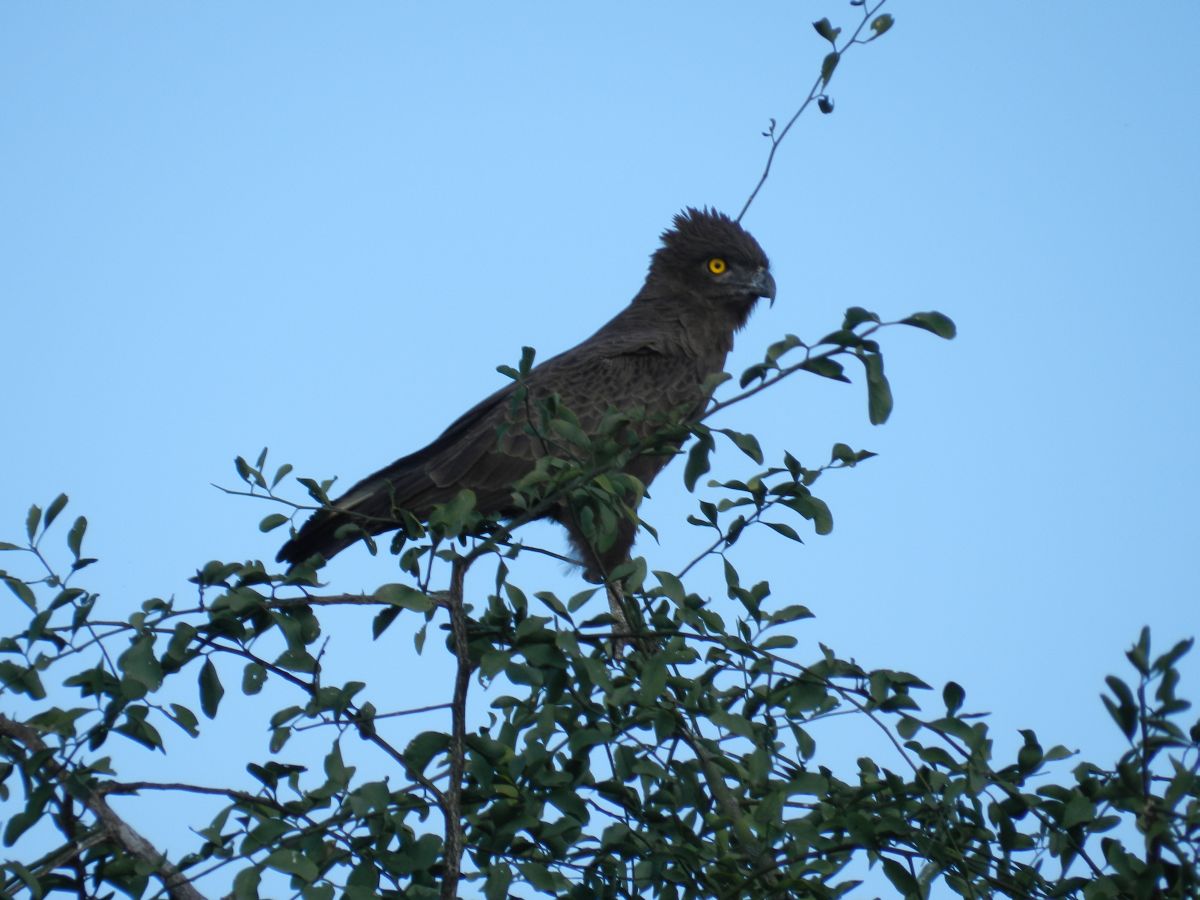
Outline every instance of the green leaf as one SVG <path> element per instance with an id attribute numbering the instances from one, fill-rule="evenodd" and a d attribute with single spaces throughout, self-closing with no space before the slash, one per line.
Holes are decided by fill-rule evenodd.
<path id="1" fill-rule="evenodd" d="M 143 686 L 146 692 L 156 691 L 162 684 L 164 672 L 154 653 L 154 636 L 148 632 L 138 637 L 118 659 L 118 665 L 125 676 Z"/>
<path id="2" fill-rule="evenodd" d="M 833 529 L 833 515 L 824 501 L 814 496 L 808 496 L 806 504 L 811 512 L 802 512 L 806 517 L 812 519 L 815 532 L 819 535 L 829 535 Z"/>
<path id="3" fill-rule="evenodd" d="M 871 451 L 855 451 L 846 444 L 839 442 L 833 446 L 831 453 L 831 462 L 840 462 L 847 466 L 852 467 L 858 463 L 878 455 Z"/>
<path id="4" fill-rule="evenodd" d="M 346 765 L 342 756 L 339 743 L 335 742 L 324 760 L 324 770 L 328 779 L 341 790 L 346 789 L 356 770 L 356 767 Z"/>
<path id="5" fill-rule="evenodd" d="M 256 865 L 252 865 L 250 869 L 242 869 L 233 880 L 233 900 L 258 900 L 258 883 L 263 880 L 263 869 Z"/>
<path id="6" fill-rule="evenodd" d="M 1121 706 L 1132 708 L 1136 713 L 1137 705 L 1134 696 L 1130 688 L 1122 680 L 1115 676 L 1107 676 L 1105 679 L 1107 685 L 1117 698 Z"/>
<path id="7" fill-rule="evenodd" d="M 815 617 L 806 605 L 793 604 L 782 608 L 772 613 L 768 617 L 768 621 L 772 624 L 781 624 Z"/>
<path id="8" fill-rule="evenodd" d="M 923 329 L 945 339 L 953 339 L 957 334 L 955 324 L 950 318 L 939 312 L 930 311 L 916 313 L 902 320 L 900 324 L 904 324 Z"/>
<path id="9" fill-rule="evenodd" d="M 192 737 L 196 737 L 199 733 L 198 724 L 198 720 L 194 713 L 188 708 L 176 703 L 170 703 L 171 712 L 167 714 L 175 723 Z"/>
<path id="10" fill-rule="evenodd" d="M 569 612 L 573 613 L 577 611 L 594 596 L 598 588 L 591 588 L 573 595 L 569 600 L 567 606 Z"/>
<path id="11" fill-rule="evenodd" d="M 272 753 L 277 753 L 285 746 L 291 735 L 291 729 L 284 727 L 272 729 L 272 734 L 269 743 L 269 751 Z"/>
<path id="12" fill-rule="evenodd" d="M 413 639 L 415 649 L 418 655 L 422 653 L 427 634 L 428 626 L 428 622 L 420 627 L 415 633 Z M 394 612 L 397 610 L 391 610 Z"/>
<path id="13" fill-rule="evenodd" d="M 138 705 L 127 708 L 124 720 L 118 725 L 114 726 L 113 731 L 124 735 L 150 749 L 163 749 L 163 744 L 161 736 L 157 730 L 145 720 L 149 711 L 147 707 Z"/>
<path id="14" fill-rule="evenodd" d="M 88 525 L 87 520 L 84 516 L 80 516 L 75 521 L 68 533 L 67 540 L 68 547 L 76 559 L 79 559 L 81 552 L 81 544 Z"/>
<path id="15" fill-rule="evenodd" d="M 529 884 L 536 889 L 548 893 L 556 893 L 557 881 L 552 873 L 542 863 L 532 862 L 517 862 L 516 865 Z"/>
<path id="16" fill-rule="evenodd" d="M 763 454 L 757 439 L 753 434 L 737 432 L 731 429 L 716 429 L 721 433 L 725 435 L 746 455 L 756 463 L 761 465 L 763 461 Z"/>
<path id="17" fill-rule="evenodd" d="M 476 496 L 471 489 L 462 489 L 447 503 L 435 508 L 429 519 L 430 525 L 437 525 L 450 534 L 458 534 L 468 527 L 475 514 Z"/>
<path id="18" fill-rule="evenodd" d="M 686 590 L 681 580 L 675 574 L 662 570 L 655 570 L 653 574 L 658 578 L 661 593 L 677 605 L 682 605 L 686 598 Z"/>
<path id="19" fill-rule="evenodd" d="M 374 618 L 372 622 L 372 631 L 373 639 L 377 640 L 398 617 L 401 612 L 401 608 L 397 606 L 389 606 L 378 613 Z"/>
<path id="20" fill-rule="evenodd" d="M 413 587 L 400 583 L 389 583 L 380 586 L 373 594 L 374 598 L 395 607 L 420 612 L 426 612 L 433 609 L 434 604 L 432 599 L 428 595 Z"/>
<path id="21" fill-rule="evenodd" d="M 961 707 L 965 698 L 965 691 L 960 685 L 952 681 L 946 683 L 943 692 L 943 698 L 947 711 L 947 715 L 954 715 Z"/>
<path id="22" fill-rule="evenodd" d="M 1154 661 L 1153 666 L 1154 671 L 1164 673 L 1173 667 L 1176 662 L 1190 651 L 1194 643 L 1194 639 L 1190 638 L 1179 641 L 1170 651 L 1163 654 Z"/>
<path id="23" fill-rule="evenodd" d="M 873 19 L 870 27 L 875 32 L 874 37 L 880 36 L 888 31 L 894 23 L 894 19 L 892 15 L 888 14 L 882 14 Z"/>
<path id="24" fill-rule="evenodd" d="M 199 685 L 201 708 L 204 715 L 210 719 L 215 718 L 221 700 L 224 694 L 224 689 L 222 685 L 216 668 L 210 658 L 206 658 L 199 675 Z"/>
<path id="25" fill-rule="evenodd" d="M 450 737 L 443 732 L 425 731 L 413 738 L 403 752 L 404 759 L 412 768 L 422 773 L 430 761 L 438 754 L 447 750 L 450 743 Z"/>
<path id="26" fill-rule="evenodd" d="M 684 482 L 688 491 L 693 491 L 698 478 L 710 470 L 709 456 L 716 446 L 708 429 L 698 431 L 696 440 L 689 452 L 684 474 Z"/>
<path id="27" fill-rule="evenodd" d="M 741 737 L 753 740 L 755 736 L 753 724 L 745 717 L 716 709 L 710 713 L 709 718 L 713 724 Z"/>
<path id="28" fill-rule="evenodd" d="M 44 529 L 48 529 L 52 523 L 67 504 L 68 498 L 65 493 L 60 493 L 50 505 L 48 506 L 44 516 Z"/>
<path id="29" fill-rule="evenodd" d="M 647 660 L 642 673 L 640 695 L 644 703 L 648 706 L 655 705 L 665 689 L 668 673 L 665 663 L 658 657 L 652 657 Z"/>
<path id="30" fill-rule="evenodd" d="M 535 592 L 535 597 L 541 601 L 553 612 L 570 622 L 572 621 L 571 617 L 566 607 L 558 597 L 554 593 L 546 591 Z"/>
<path id="31" fill-rule="evenodd" d="M 246 665 L 243 673 L 242 686 L 243 693 L 247 695 L 253 695 L 259 693 L 262 689 L 267 677 L 267 670 L 260 664 L 255 662 L 251 662 Z"/>
<path id="32" fill-rule="evenodd" d="M 822 63 L 821 70 L 821 77 L 823 85 L 827 86 L 839 62 L 840 58 L 839 54 L 836 50 L 827 54 Z"/>
<path id="33" fill-rule="evenodd" d="M 768 522 L 764 520 L 763 524 L 787 538 L 798 543 L 803 543 L 803 541 L 797 532 L 791 526 L 784 523 Z"/>
<path id="34" fill-rule="evenodd" d="M 1063 828 L 1071 828 L 1094 819 L 1096 811 L 1094 804 L 1084 795 L 1077 793 L 1070 798 L 1063 811 L 1061 824 Z"/>
<path id="35" fill-rule="evenodd" d="M 35 874 L 23 865 L 15 861 L 10 861 L 3 867 L 10 869 L 25 885 L 29 889 L 30 895 L 34 900 L 40 900 L 45 895 L 40 881 Z"/>
<path id="36" fill-rule="evenodd" d="M 32 797 L 26 809 L 12 815 L 4 829 L 3 842 L 7 846 L 14 844 L 21 835 L 41 819 L 42 808 L 33 809 L 34 803 Z M 44 807 L 44 800 L 39 807 Z"/>
<path id="37" fill-rule="evenodd" d="M 536 352 L 534 348 L 529 346 L 522 346 L 522 353 L 518 368 L 521 376 L 527 376 L 533 368 Z"/>
<path id="38" fill-rule="evenodd" d="M 1130 662 L 1142 676 L 1150 676 L 1150 631 L 1148 627 L 1142 627 L 1138 642 L 1125 654 Z"/>
<path id="39" fill-rule="evenodd" d="M 885 423 L 890 415 L 893 405 L 893 400 L 889 384 L 884 374 L 882 357 L 877 354 L 861 354 L 860 358 L 865 366 L 867 377 L 869 417 L 871 424 L 878 425 Z"/>
<path id="40" fill-rule="evenodd" d="M 550 430 L 569 443 L 585 451 L 590 450 L 591 446 L 591 440 L 588 436 L 577 424 L 561 418 L 555 418 L 550 421 Z"/>
<path id="41" fill-rule="evenodd" d="M 264 864 L 268 867 L 287 874 L 295 876 L 305 882 L 312 882 L 318 877 L 319 869 L 315 863 L 299 851 L 281 848 L 273 852 L 264 860 Z"/>
<path id="42" fill-rule="evenodd" d="M 832 26 L 828 18 L 824 18 L 812 24 L 819 36 L 831 43 L 835 42 L 842 29 Z"/>
<path id="43" fill-rule="evenodd" d="M 842 328 L 823 337 L 818 343 L 818 345 L 832 344 L 842 349 L 856 347 L 860 346 L 863 342 L 862 338 L 856 333 L 850 330 Z"/>
<path id="44" fill-rule="evenodd" d="M 508 900 L 509 894 L 509 888 L 513 879 L 512 869 L 499 860 L 493 860 L 487 868 L 487 875 L 484 887 L 484 900 Z"/>
<path id="45" fill-rule="evenodd" d="M 758 645 L 759 649 L 766 651 L 795 647 L 798 643 L 797 638 L 791 635 L 775 635 L 768 638 Z"/>
<path id="46" fill-rule="evenodd" d="M 35 667 L 18 665 L 8 660 L 0 660 L 0 684 L 8 689 L 23 693 L 35 700 L 41 700 L 45 698 L 46 694 Z"/>
<path id="47" fill-rule="evenodd" d="M 235 467 L 240 478 L 249 485 L 265 488 L 266 484 L 260 472 L 255 468 L 250 466 L 244 458 L 238 455 L 235 459 Z"/>
<path id="48" fill-rule="evenodd" d="M 843 366 L 834 360 L 824 356 L 818 356 L 804 362 L 802 368 L 820 376 L 849 384 L 850 379 L 845 376 Z"/>
<path id="49" fill-rule="evenodd" d="M 271 482 L 271 487 L 273 488 L 278 485 L 283 478 L 293 470 L 293 466 L 290 464 L 283 464 L 277 471 Z"/>
<path id="50" fill-rule="evenodd" d="M 922 896 L 919 884 L 904 865 L 893 859 L 884 857 L 881 862 L 884 873 L 898 891 L 906 898 L 918 898 Z"/>
<path id="51" fill-rule="evenodd" d="M 1139 707 L 1134 700 L 1132 692 L 1126 684 L 1115 676 L 1106 676 L 1106 682 L 1117 698 L 1117 703 L 1113 702 L 1109 697 L 1102 695 L 1101 699 L 1112 718 L 1120 728 L 1127 739 L 1132 740 L 1138 728 Z"/>
<path id="52" fill-rule="evenodd" d="M 284 524 L 289 521 L 289 516 L 279 513 L 275 513 L 264 517 L 259 524 L 259 530 L 264 533 L 268 532 Z"/>
<path id="53" fill-rule="evenodd" d="M 36 505 L 32 505 L 27 513 L 26 526 L 27 537 L 32 542 L 38 528 L 42 513 L 41 508 Z"/>
<path id="54" fill-rule="evenodd" d="M 1044 761 L 1051 762 L 1068 758 L 1075 753 L 1063 745 L 1055 745 L 1045 753 Z"/>
<path id="55" fill-rule="evenodd" d="M 848 308 L 845 314 L 843 325 L 843 330 L 852 330 L 864 322 L 873 322 L 878 324 L 881 321 L 878 315 L 861 307 L 856 306 Z"/>
<path id="56" fill-rule="evenodd" d="M 33 592 L 26 583 L 4 572 L 0 572 L 0 577 L 14 594 L 32 611 L 37 612 L 36 598 Z"/>

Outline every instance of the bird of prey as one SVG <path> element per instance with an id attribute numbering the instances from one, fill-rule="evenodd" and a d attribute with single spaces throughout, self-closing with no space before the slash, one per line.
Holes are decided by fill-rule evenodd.
<path id="1" fill-rule="evenodd" d="M 665 424 L 681 425 L 699 417 L 707 400 L 705 381 L 722 370 L 734 338 L 761 297 L 775 299 L 775 285 L 766 256 L 755 239 L 731 218 L 715 211 L 688 209 L 677 215 L 652 257 L 645 283 L 627 307 L 582 343 L 534 367 L 522 380 L 502 388 L 460 416 L 434 442 L 369 476 L 311 517 L 281 549 L 277 560 L 297 565 L 319 555 L 327 560 L 368 532 L 374 535 L 401 527 L 400 509 L 426 521 L 435 505 L 449 502 L 465 488 L 475 493 L 477 512 L 494 519 L 518 514 L 513 485 L 531 472 L 548 447 L 529 426 L 530 404 L 512 401 L 521 384 L 528 400 L 543 402 L 551 398 L 573 414 L 583 434 L 594 437 L 611 414 L 632 414 L 634 439 L 645 440 Z M 627 560 L 636 532 L 636 520 L 626 515 L 609 546 L 598 547 L 565 502 L 548 509 L 544 515 L 563 524 L 590 581 L 603 582 L 614 567 Z M 646 487 L 671 457 L 660 446 L 657 452 L 630 456 L 623 470 Z"/>

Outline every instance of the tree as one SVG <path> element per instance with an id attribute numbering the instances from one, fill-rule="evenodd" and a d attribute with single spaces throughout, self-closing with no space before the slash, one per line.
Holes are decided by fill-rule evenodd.
<path id="1" fill-rule="evenodd" d="M 689 490 L 701 483 L 716 452 L 744 457 L 745 474 L 708 483 L 688 524 L 708 539 L 695 562 L 670 573 L 639 557 L 613 575 L 641 624 L 633 636 L 619 632 L 590 587 L 569 597 L 516 582 L 518 561 L 551 550 L 522 542 L 519 525 L 562 497 L 591 512 L 592 540 L 602 545 L 629 510 L 613 477 L 629 454 L 660 451 L 686 436 L 671 430 L 644 444 L 622 442 L 619 415 L 599 434 L 580 434 L 568 410 L 545 404 L 530 427 L 557 452 L 515 489 L 528 513 L 508 522 L 483 521 L 465 492 L 423 524 L 412 521 L 390 547 L 407 579 L 363 595 L 325 593 L 314 570 L 274 571 L 259 562 L 209 562 L 194 575 L 195 599 L 151 599 L 127 619 L 109 618 L 104 601 L 83 587 L 87 520 L 78 516 L 62 536 L 66 496 L 28 511 L 23 542 L 2 544 L 22 568 L 2 576 L 29 621 L 0 642 L 0 679 L 9 708 L 0 721 L 0 790 L 12 809 L 2 837 L 22 851 L 36 829 L 58 834 L 57 847 L 7 863 L 2 892 L 201 896 L 205 874 L 232 865 L 234 896 L 279 895 L 284 882 L 295 896 L 677 897 L 839 896 L 854 888 L 849 867 L 864 860 L 879 869 L 900 895 L 918 897 L 939 881 L 963 896 L 1186 897 L 1198 890 L 1200 724 L 1185 730 L 1176 666 L 1190 640 L 1156 656 L 1144 631 L 1129 653 L 1133 682 L 1110 677 L 1105 704 L 1131 746 L 1113 765 L 1076 764 L 1068 775 L 1051 767 L 1070 755 L 1062 746 L 1043 749 L 1031 730 L 1014 760 L 995 760 L 986 721 L 965 710 L 965 690 L 951 681 L 923 704 L 930 687 L 911 673 L 863 667 L 829 649 L 807 663 L 790 656 L 806 608 L 774 603 L 770 586 L 738 568 L 740 543 L 767 529 L 791 541 L 832 528 L 831 512 L 813 491 L 825 473 L 855 467 L 873 455 L 835 442 L 827 462 L 806 466 L 789 454 L 767 466 L 754 435 L 720 427 L 721 412 L 802 373 L 845 381 L 848 360 L 862 364 L 871 422 L 886 422 L 892 405 L 879 339 L 900 324 L 953 338 L 950 319 L 929 311 L 888 323 L 855 306 L 819 341 L 783 337 L 696 423 L 682 472 Z M 243 748 L 255 790 L 216 785 L 183 774 L 168 783 L 128 777 L 121 744 L 163 749 L 167 730 L 203 739 L 237 679 L 243 692 L 273 706 L 266 757 Z M 369 615 L 374 638 L 451 656 L 454 679 L 418 710 L 383 707 L 389 686 L 327 677 L 325 607 L 365 607 L 361 630 L 338 638 L 360 641 Z M 108 801 L 156 792 L 215 795 L 224 806 L 185 856 L 172 855 L 128 826 Z M 254 461 L 236 460 L 243 493 L 286 505 L 261 521 L 264 531 L 282 527 L 294 511 L 328 503 L 329 482 L 301 478 L 307 500 L 286 494 L 289 466 L 269 467 L 265 450 Z M 817 746 L 824 723 L 847 714 L 872 724 L 893 748 L 886 758 L 860 757 L 854 770 Z M 826 19 L 815 26 L 833 47 L 805 104 L 832 110 L 824 90 L 842 54 L 866 27 L 881 35 L 891 23 L 875 6 L 846 44 Z M 405 724 L 421 710 L 443 714 L 450 722 L 415 734 Z M 320 772 L 295 745 L 301 734 L 324 741 Z M 698 584 L 699 560 L 719 558 L 723 582 Z M 519 383 L 533 360 L 529 351 L 507 373 Z M 793 120 L 769 131 L 772 158 Z"/>

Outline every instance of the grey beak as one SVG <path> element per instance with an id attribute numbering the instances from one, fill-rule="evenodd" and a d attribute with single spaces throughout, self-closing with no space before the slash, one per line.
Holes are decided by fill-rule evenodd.
<path id="1" fill-rule="evenodd" d="M 776 283 L 771 273 L 765 269 L 758 269 L 749 285 L 756 291 L 757 296 L 767 298 L 772 306 L 776 296 Z"/>

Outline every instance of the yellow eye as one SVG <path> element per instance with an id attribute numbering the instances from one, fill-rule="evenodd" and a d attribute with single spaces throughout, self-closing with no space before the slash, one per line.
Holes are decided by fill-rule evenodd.
<path id="1" fill-rule="evenodd" d="M 707 267 L 709 272 L 714 275 L 723 275 L 727 270 L 727 263 L 723 258 L 717 257 L 713 257 L 708 260 Z"/>

